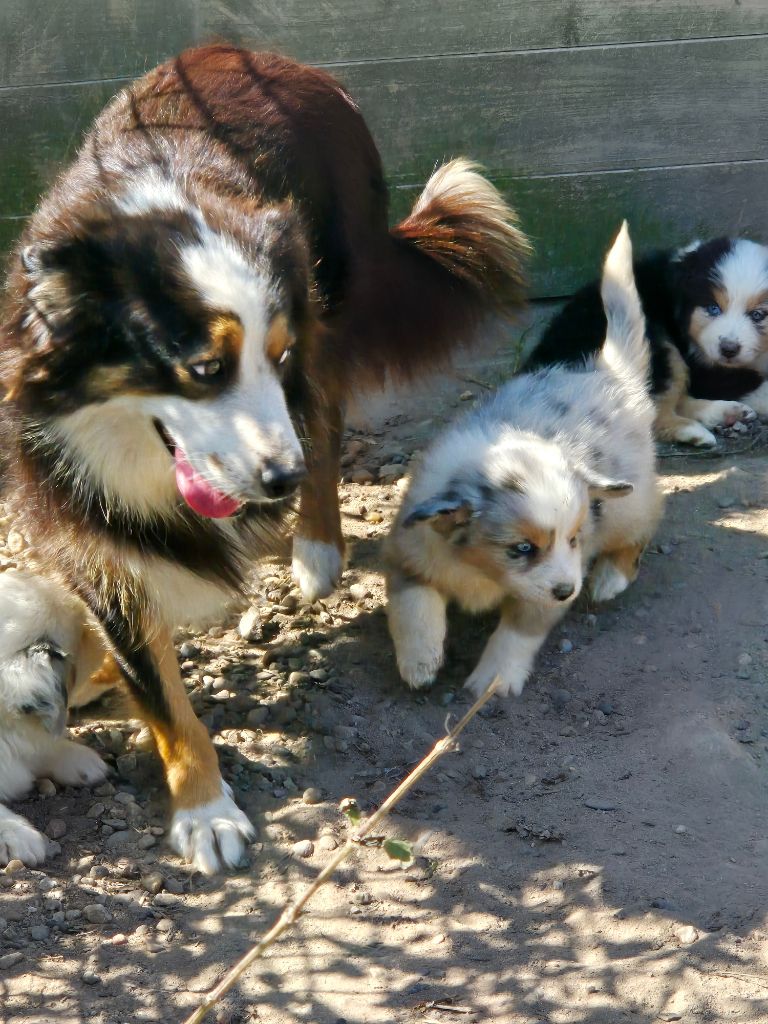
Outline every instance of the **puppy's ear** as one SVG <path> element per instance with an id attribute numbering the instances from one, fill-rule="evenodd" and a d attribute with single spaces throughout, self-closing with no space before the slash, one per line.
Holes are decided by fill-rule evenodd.
<path id="1" fill-rule="evenodd" d="M 403 527 L 408 528 L 422 522 L 427 522 L 437 532 L 448 537 L 465 528 L 477 510 L 474 502 L 469 495 L 452 491 L 423 501 L 412 510 L 403 521 Z"/>
<path id="2" fill-rule="evenodd" d="M 614 480 L 595 472 L 588 467 L 578 466 L 575 471 L 587 484 L 590 500 L 602 500 L 621 497 L 632 493 L 634 487 L 632 483 L 627 481 Z"/>

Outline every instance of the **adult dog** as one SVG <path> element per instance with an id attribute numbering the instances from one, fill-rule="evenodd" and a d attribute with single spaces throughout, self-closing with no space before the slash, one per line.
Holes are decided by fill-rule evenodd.
<path id="1" fill-rule="evenodd" d="M 405 221 L 388 230 L 387 195 L 379 155 L 354 101 L 330 75 L 280 57 L 221 45 L 191 50 L 154 70 L 117 96 L 94 123 L 75 162 L 59 179 L 27 226 L 10 270 L 2 342 L 4 493 L 30 538 L 43 572 L 77 596 L 101 627 L 107 648 L 149 724 L 163 761 L 174 804 L 171 843 L 205 872 L 238 862 L 252 829 L 222 780 L 213 746 L 187 701 L 171 638 L 177 624 L 215 618 L 238 591 L 253 560 L 270 547 L 283 519 L 286 499 L 301 482 L 301 507 L 293 557 L 295 573 L 308 599 L 329 592 L 342 570 L 343 552 L 336 487 L 343 400 L 353 389 L 415 374 L 473 336 L 489 314 L 514 312 L 522 303 L 525 241 L 500 195 L 467 161 L 455 161 L 436 171 Z"/>

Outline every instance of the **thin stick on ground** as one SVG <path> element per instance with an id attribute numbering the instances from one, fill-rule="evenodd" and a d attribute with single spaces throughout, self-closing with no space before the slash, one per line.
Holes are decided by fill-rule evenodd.
<path id="1" fill-rule="evenodd" d="M 498 683 L 497 676 L 451 730 L 446 734 L 403 780 L 335 855 L 317 876 L 292 903 L 287 906 L 270 930 L 234 965 L 217 986 L 206 995 L 200 1004 L 183 1024 L 200 1024 L 208 1013 L 234 985 L 253 962 L 258 959 L 288 930 L 296 923 L 304 907 L 323 884 L 329 880 L 339 866 L 360 845 L 360 841 L 380 824 L 421 777 L 444 755 L 452 750 L 457 738 L 471 720 L 488 701 L 494 693 Z"/>

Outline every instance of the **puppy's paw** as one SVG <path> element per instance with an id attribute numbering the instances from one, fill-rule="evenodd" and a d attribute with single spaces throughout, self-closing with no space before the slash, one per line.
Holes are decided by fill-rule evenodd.
<path id="1" fill-rule="evenodd" d="M 333 544 L 308 539 L 297 535 L 293 540 L 292 572 L 305 600 L 311 602 L 331 594 L 339 583 L 344 567 L 343 553 Z"/>
<path id="2" fill-rule="evenodd" d="M 720 426 L 729 427 L 740 421 L 747 422 L 755 419 L 757 414 L 750 406 L 736 401 L 713 400 L 708 402 L 704 410 L 696 416 L 698 421 L 708 428 Z"/>
<path id="3" fill-rule="evenodd" d="M 246 844 L 254 838 L 255 832 L 246 815 L 236 805 L 231 795 L 231 788 L 224 783 L 222 796 L 209 803 L 174 812 L 170 835 L 171 846 L 198 870 L 209 875 L 217 873 L 222 867 L 235 868 L 244 860 Z"/>
<path id="4" fill-rule="evenodd" d="M 54 746 L 46 758 L 40 774 L 50 778 L 64 785 L 83 786 L 93 785 L 102 782 L 107 776 L 109 769 L 99 755 L 87 746 L 68 740 L 60 740 Z"/>
<path id="5" fill-rule="evenodd" d="M 690 420 L 675 430 L 674 439 L 677 443 L 688 444 L 699 447 L 712 447 L 717 445 L 717 438 L 703 424 L 693 420 Z"/>
<path id="6" fill-rule="evenodd" d="M 592 599 L 598 603 L 608 601 L 616 597 L 628 587 L 630 581 L 623 572 L 622 573 L 608 557 L 597 560 L 590 576 L 589 587 Z"/>
<path id="7" fill-rule="evenodd" d="M 0 867 L 4 867 L 11 860 L 18 859 L 28 867 L 33 867 L 43 862 L 46 856 L 47 848 L 47 839 L 25 819 L 15 814 L 0 804 Z"/>
<path id="8" fill-rule="evenodd" d="M 443 648 L 432 650 L 426 649 L 422 644 L 414 645 L 412 649 L 398 650 L 397 662 L 400 675 L 411 689 L 421 689 L 429 687 L 433 684 L 438 671 L 442 664 L 443 658 Z"/>
<path id="9" fill-rule="evenodd" d="M 510 671 L 501 665 L 491 666 L 484 666 L 481 662 L 466 680 L 465 687 L 471 691 L 475 697 L 480 697 L 495 678 L 499 680 L 495 691 L 498 696 L 507 697 L 511 694 L 518 697 L 522 694 L 528 673 Z"/>

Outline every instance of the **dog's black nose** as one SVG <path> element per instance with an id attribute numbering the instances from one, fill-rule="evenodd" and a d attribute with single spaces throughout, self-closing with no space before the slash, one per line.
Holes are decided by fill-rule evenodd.
<path id="1" fill-rule="evenodd" d="M 294 492 L 301 481 L 306 475 L 307 469 L 303 466 L 290 468 L 273 463 L 267 463 L 261 473 L 261 486 L 265 496 L 272 499 L 285 498 Z"/>
<path id="2" fill-rule="evenodd" d="M 564 601 L 571 597 L 575 590 L 575 586 L 571 583 L 559 583 L 552 588 L 552 593 L 555 598 L 560 601 Z"/>
<path id="3" fill-rule="evenodd" d="M 735 340 L 724 338 L 720 338 L 720 343 L 719 347 L 721 355 L 726 358 L 733 358 L 741 351 L 741 344 Z"/>

